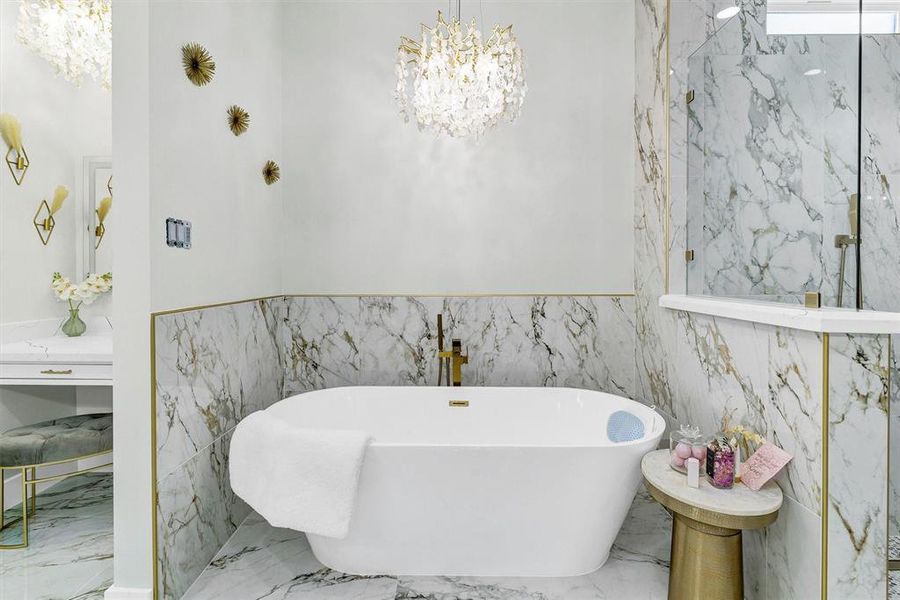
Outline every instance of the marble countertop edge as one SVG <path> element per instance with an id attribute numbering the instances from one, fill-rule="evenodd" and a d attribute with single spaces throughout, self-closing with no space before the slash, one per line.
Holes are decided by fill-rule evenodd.
<path id="1" fill-rule="evenodd" d="M 676 294 L 667 294 L 660 297 L 659 306 L 669 309 L 776 326 L 821 333 L 893 334 L 900 333 L 900 313 L 825 307 L 817 309 L 779 303 Z"/>

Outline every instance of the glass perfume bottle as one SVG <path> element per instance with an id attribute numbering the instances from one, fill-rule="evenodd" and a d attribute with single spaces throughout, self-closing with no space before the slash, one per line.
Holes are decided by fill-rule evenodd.
<path id="1" fill-rule="evenodd" d="M 730 489 L 734 486 L 736 472 L 737 450 L 731 443 L 727 435 L 721 432 L 710 440 L 707 446 L 706 469 L 707 479 L 714 487 L 722 489 Z"/>

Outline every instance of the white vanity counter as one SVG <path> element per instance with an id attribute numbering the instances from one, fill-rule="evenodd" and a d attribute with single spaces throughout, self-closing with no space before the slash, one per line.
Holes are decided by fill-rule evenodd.
<path id="1" fill-rule="evenodd" d="M 112 326 L 105 317 L 86 317 L 87 331 L 82 336 L 71 338 L 59 331 L 63 319 L 44 320 L 0 325 L 0 385 L 79 385 L 112 386 Z"/>

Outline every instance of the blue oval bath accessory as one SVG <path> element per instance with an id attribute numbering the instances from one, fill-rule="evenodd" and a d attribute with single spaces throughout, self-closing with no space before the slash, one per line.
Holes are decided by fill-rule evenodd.
<path id="1" fill-rule="evenodd" d="M 640 439 L 644 436 L 645 431 L 643 422 L 633 414 L 626 411 L 616 411 L 610 415 L 607 425 L 607 431 L 608 439 L 613 442 L 623 442 L 632 441 Z"/>

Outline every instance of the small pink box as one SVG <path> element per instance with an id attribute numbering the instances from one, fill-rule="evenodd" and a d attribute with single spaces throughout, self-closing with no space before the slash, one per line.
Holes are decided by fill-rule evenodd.
<path id="1" fill-rule="evenodd" d="M 740 466 L 741 481 L 749 488 L 754 491 L 759 491 L 766 482 L 775 477 L 778 473 L 792 458 L 788 453 L 771 443 L 765 443 Z"/>

